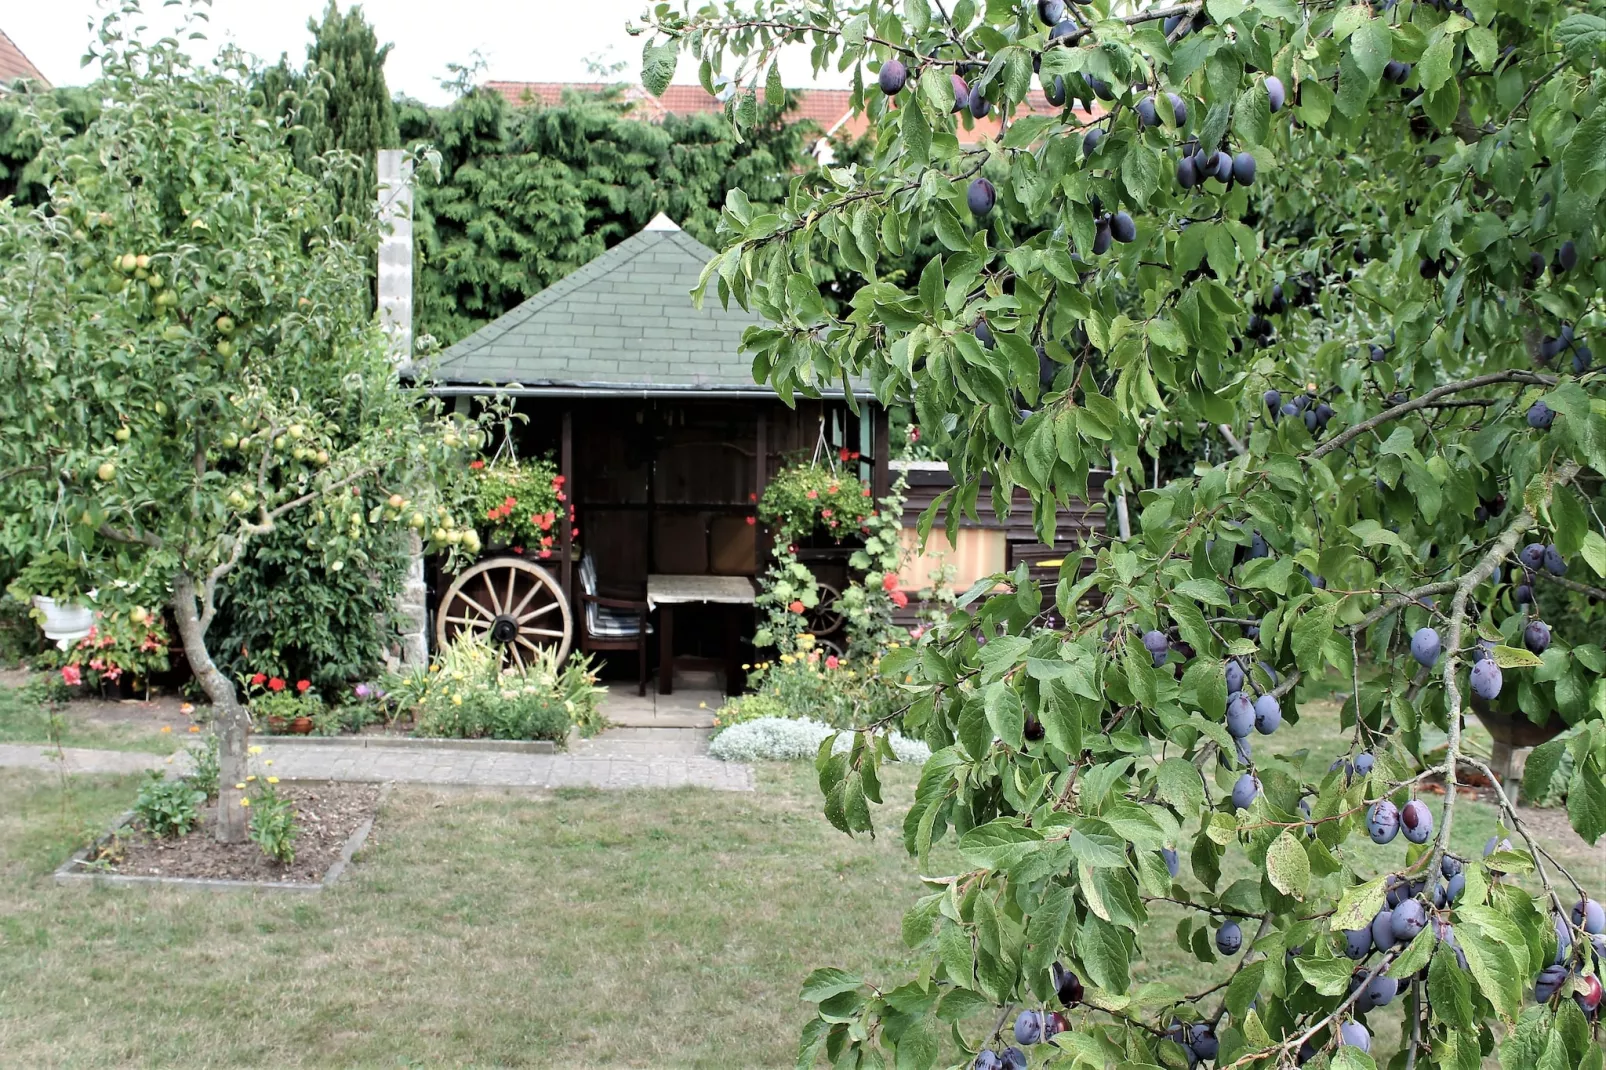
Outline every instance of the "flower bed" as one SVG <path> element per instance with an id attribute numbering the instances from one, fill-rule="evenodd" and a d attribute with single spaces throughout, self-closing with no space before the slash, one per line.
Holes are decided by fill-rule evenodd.
<path id="1" fill-rule="evenodd" d="M 546 740 L 563 747 L 572 726 L 588 737 L 605 727 L 599 704 L 607 689 L 598 686 L 591 659 L 576 652 L 560 662 L 550 647 L 526 658 L 526 671 L 501 670 L 498 652 L 483 640 L 461 637 L 439 654 L 429 667 L 391 678 L 384 688 L 386 700 L 398 719 L 411 721 L 413 735 L 442 738 L 522 740 Z"/>
<path id="2" fill-rule="evenodd" d="M 710 744 L 709 754 L 716 759 L 727 761 L 786 760 L 811 760 L 815 758 L 823 741 L 834 734 L 833 753 L 850 748 L 854 734 L 808 718 L 765 716 L 735 725 L 720 733 Z M 930 748 L 921 741 L 908 739 L 897 733 L 892 733 L 889 740 L 898 761 L 922 766 L 930 756 Z"/>
<path id="3" fill-rule="evenodd" d="M 798 653 L 783 653 L 773 660 L 760 662 L 748 668 L 750 693 L 730 700 L 716 714 L 715 724 L 721 731 L 744 722 L 771 717 L 811 718 L 841 729 L 880 721 L 892 711 L 897 692 L 878 672 L 879 656 L 863 661 L 822 652 L 814 648 L 812 636 L 805 633 L 797 638 Z"/>

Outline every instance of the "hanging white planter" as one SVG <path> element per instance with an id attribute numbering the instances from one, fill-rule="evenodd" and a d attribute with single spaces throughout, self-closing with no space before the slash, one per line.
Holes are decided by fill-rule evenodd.
<path id="1" fill-rule="evenodd" d="M 94 611 L 89 605 L 73 603 L 63 604 L 45 596 L 35 596 L 32 601 L 44 617 L 43 630 L 46 637 L 56 643 L 59 649 L 66 650 L 71 644 L 88 635 L 94 623 Z M 90 591 L 89 598 L 93 599 L 96 592 Z"/>

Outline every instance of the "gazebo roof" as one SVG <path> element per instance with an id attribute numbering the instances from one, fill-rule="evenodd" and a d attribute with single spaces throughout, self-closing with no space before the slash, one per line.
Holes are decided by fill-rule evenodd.
<path id="1" fill-rule="evenodd" d="M 448 393 L 462 393 L 469 384 L 519 385 L 521 393 L 558 395 L 621 394 L 774 395 L 752 379 L 751 362 L 739 352 L 743 329 L 762 320 L 734 303 L 726 310 L 712 294 L 698 310 L 689 296 L 714 253 L 661 214 L 637 233 L 444 351 L 434 363 L 434 375 Z"/>

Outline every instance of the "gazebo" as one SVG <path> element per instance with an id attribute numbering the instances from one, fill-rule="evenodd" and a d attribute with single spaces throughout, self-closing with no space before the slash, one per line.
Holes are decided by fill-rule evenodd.
<path id="1" fill-rule="evenodd" d="M 574 525 L 560 524 L 561 543 L 545 567 L 562 599 L 566 632 L 625 630 L 634 610 L 586 601 L 587 594 L 624 602 L 655 602 L 661 650 L 719 654 L 731 689 L 741 684 L 732 642 L 733 615 L 713 604 L 683 605 L 677 641 L 648 577 L 709 578 L 703 589 L 733 591 L 730 579 L 750 584 L 765 565 L 755 505 L 768 480 L 789 458 L 819 447 L 858 454 L 857 473 L 881 497 L 888 487 L 888 414 L 865 397 L 852 412 L 840 389 L 788 406 L 768 387 L 755 383 L 739 347 L 742 334 L 758 317 L 712 299 L 695 309 L 689 295 L 714 253 L 661 214 L 639 232 L 443 352 L 434 363 L 435 392 L 465 407 L 490 394 L 511 397 L 525 420 L 507 445 L 520 456 L 552 455 L 574 507 Z M 453 578 L 436 575 L 437 637 L 451 633 L 453 608 L 443 605 Z M 492 575 L 483 589 L 498 593 L 502 579 Z M 669 685 L 672 673 L 661 670 L 660 687 Z M 628 644 L 646 656 L 645 642 Z M 579 554 L 570 527 L 579 528 Z"/>

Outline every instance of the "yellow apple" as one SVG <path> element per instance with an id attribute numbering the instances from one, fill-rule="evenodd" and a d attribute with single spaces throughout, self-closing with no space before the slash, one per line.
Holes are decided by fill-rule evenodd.
<path id="1" fill-rule="evenodd" d="M 231 432 L 222 436 L 221 445 L 226 449 L 235 449 L 240 443 L 240 438 L 235 434 Z"/>
<path id="2" fill-rule="evenodd" d="M 235 347 L 233 343 L 227 339 L 223 339 L 218 342 L 216 346 L 216 350 L 219 356 L 227 359 L 233 356 L 235 352 Z"/>
<path id="3" fill-rule="evenodd" d="M 419 530 L 423 528 L 427 521 L 422 513 L 415 512 L 409 520 L 409 527 L 415 530 Z"/>
<path id="4" fill-rule="evenodd" d="M 392 494 L 388 499 L 388 503 L 391 508 L 399 510 L 404 507 L 406 503 L 404 498 L 399 494 Z"/>
<path id="5" fill-rule="evenodd" d="M 118 428 L 114 433 L 114 438 L 119 442 L 127 442 L 131 436 L 131 430 L 125 425 Z"/>
<path id="6" fill-rule="evenodd" d="M 296 439 L 303 437 L 306 428 L 299 424 L 291 424 L 288 429 L 289 436 Z"/>
<path id="7" fill-rule="evenodd" d="M 148 611 L 142 607 L 134 607 L 130 612 L 130 620 L 136 624 L 145 624 L 150 618 Z"/>
<path id="8" fill-rule="evenodd" d="M 134 266 L 139 269 L 144 269 L 148 268 L 150 261 L 150 257 L 144 254 L 140 254 L 135 259 Z"/>
<path id="9" fill-rule="evenodd" d="M 330 457 L 326 450 L 318 450 L 315 455 L 316 462 L 321 466 L 329 463 Z"/>
<path id="10" fill-rule="evenodd" d="M 224 334 L 231 334 L 235 328 L 235 321 L 229 316 L 225 315 L 218 318 L 216 322 L 217 329 Z"/>
<path id="11" fill-rule="evenodd" d="M 123 272 L 128 273 L 133 272 L 137 265 L 138 258 L 133 253 L 125 253 L 118 262 L 118 265 Z"/>
<path id="12" fill-rule="evenodd" d="M 109 481 L 114 477 L 116 470 L 115 466 L 112 462 L 108 461 L 102 463 L 97 469 L 96 473 L 98 478 L 102 481 Z"/>

